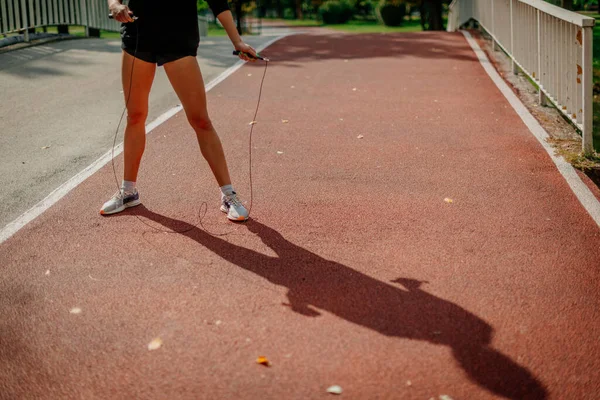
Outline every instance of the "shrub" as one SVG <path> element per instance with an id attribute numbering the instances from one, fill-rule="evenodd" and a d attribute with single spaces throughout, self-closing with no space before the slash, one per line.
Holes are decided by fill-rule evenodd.
<path id="1" fill-rule="evenodd" d="M 406 3 L 396 0 L 382 0 L 379 5 L 378 14 L 380 18 L 386 26 L 399 26 L 403 24 L 404 18 L 406 14 Z"/>
<path id="2" fill-rule="evenodd" d="M 319 11 L 319 15 L 322 21 L 326 24 L 342 24 L 348 22 L 352 18 L 354 10 L 354 5 L 348 0 L 327 0 L 320 6 Z"/>

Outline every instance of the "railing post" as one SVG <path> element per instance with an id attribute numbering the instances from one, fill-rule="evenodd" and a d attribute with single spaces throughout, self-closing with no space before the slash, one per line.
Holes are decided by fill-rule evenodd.
<path id="1" fill-rule="evenodd" d="M 593 146 L 593 134 L 592 130 L 593 116 L 593 68 L 592 49 L 593 27 L 586 26 L 582 27 L 583 39 L 583 48 L 582 61 L 583 65 L 582 84 L 583 107 L 582 124 L 582 142 L 583 152 L 586 154 L 592 153 L 594 149 Z"/>
<path id="2" fill-rule="evenodd" d="M 89 37 L 89 26 L 87 10 L 87 0 L 80 0 L 80 10 L 81 10 L 80 14 L 81 22 L 85 29 L 85 33 L 86 37 Z"/>
<path id="3" fill-rule="evenodd" d="M 513 4 L 513 0 L 509 0 L 510 2 L 510 33 L 511 47 L 510 51 L 511 55 L 511 63 L 512 71 L 515 75 L 518 74 L 518 67 L 514 60 L 515 56 L 514 41 L 514 26 L 513 19 L 514 21 Z"/>
<path id="4" fill-rule="evenodd" d="M 30 41 L 29 32 L 29 26 L 28 11 L 27 4 L 26 0 L 21 0 L 21 8 L 22 20 L 24 24 L 24 39 L 25 43 Z"/>
<path id="5" fill-rule="evenodd" d="M 538 56 L 537 62 L 538 90 L 538 99 L 541 106 L 547 106 L 547 98 L 545 94 L 542 89 L 542 81 L 541 83 L 542 75 L 542 69 L 541 71 L 542 61 L 541 51 L 542 49 L 541 42 L 542 38 L 541 31 L 541 21 L 540 10 L 538 9 L 536 13 L 537 15 L 537 50 Z"/>
<path id="6" fill-rule="evenodd" d="M 493 47 L 493 51 L 498 51 L 498 47 L 499 47 L 496 40 L 495 19 L 494 6 L 494 0 L 491 0 L 491 28 L 492 32 L 491 32 Z"/>

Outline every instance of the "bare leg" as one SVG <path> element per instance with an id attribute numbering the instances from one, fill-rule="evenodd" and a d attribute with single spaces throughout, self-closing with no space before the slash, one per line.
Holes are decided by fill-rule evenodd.
<path id="1" fill-rule="evenodd" d="M 182 104 L 189 122 L 195 131 L 202 154 L 208 163 L 219 185 L 222 186 L 231 184 L 229 172 L 221 142 L 212 124 L 208 115 L 205 88 L 199 65 L 195 57 L 189 56 L 164 65 L 166 73 L 174 89 Z"/>
<path id="2" fill-rule="evenodd" d="M 136 181 L 142 156 L 144 152 L 146 139 L 145 124 L 148 113 L 148 100 L 150 91 L 155 74 L 156 65 L 135 58 L 127 53 L 123 51 L 122 68 L 122 80 L 125 99 L 127 106 L 127 125 L 125 130 L 124 143 L 124 180 L 131 181 Z"/>

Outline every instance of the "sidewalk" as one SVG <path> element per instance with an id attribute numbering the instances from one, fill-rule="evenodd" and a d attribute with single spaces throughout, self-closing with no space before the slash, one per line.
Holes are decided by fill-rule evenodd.
<path id="1" fill-rule="evenodd" d="M 0 193 L 0 229 L 44 198 L 55 189 L 92 163 L 112 147 L 116 127 L 124 106 L 120 75 L 121 55 L 120 42 L 116 40 L 96 39 L 77 39 L 36 46 L 0 54 L 0 97 L 3 105 L 0 109 L 0 183 L 3 189 Z M 214 79 L 239 60 L 231 54 L 233 47 L 227 37 L 202 38 L 198 56 L 206 84 Z M 148 124 L 180 103 L 169 83 L 163 68 L 159 68 L 151 91 Z M 250 44 L 257 47 L 273 39 L 267 36 L 261 37 L 246 37 Z M 119 134 L 121 139 L 124 128 L 122 124 Z"/>
<path id="2" fill-rule="evenodd" d="M 540 145 L 489 78 L 461 34 L 433 33 L 385 35 L 312 34 L 288 36 L 262 52 L 270 59 L 253 141 L 254 204 L 251 222 L 231 225 L 218 210 L 218 189 L 181 112 L 150 133 L 139 180 L 143 205 L 114 217 L 100 218 L 98 207 L 116 190 L 110 163 L 0 247 L 4 278 L 0 284 L 0 393 L 9 398 L 317 399 L 331 397 L 325 389 L 340 384 L 344 399 L 428 399 L 446 395 L 454 399 L 590 398 L 600 385 L 599 329 L 600 231 Z M 247 64 L 208 93 L 209 111 L 224 144 L 235 185 L 248 200 L 248 134 L 264 64 Z M 202 228 L 194 227 L 202 201 L 208 205 Z M 265 355 L 273 364 L 266 368 L 255 361 Z M 159 337 L 163 346 L 149 351 L 148 345 Z M 160 230 L 187 231 L 183 234 L 158 232 L 137 218 Z M 117 172 L 122 170 L 122 157 L 116 160 Z"/>

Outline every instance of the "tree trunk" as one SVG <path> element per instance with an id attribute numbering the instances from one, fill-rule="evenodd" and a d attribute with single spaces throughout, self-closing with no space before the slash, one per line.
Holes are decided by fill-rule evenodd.
<path id="1" fill-rule="evenodd" d="M 284 11 L 283 7 L 282 0 L 276 0 L 276 5 L 277 17 L 281 19 L 284 17 Z"/>
<path id="2" fill-rule="evenodd" d="M 561 4 L 562 8 L 564 8 L 568 10 L 573 10 L 573 0 L 561 0 Z"/>
<path id="3" fill-rule="evenodd" d="M 239 35 L 243 35 L 242 28 L 242 17 L 243 19 L 242 12 L 243 14 L 242 7 L 242 1 L 239 0 L 235 2 L 235 13 L 237 21 L 236 27 Z"/>
<path id="4" fill-rule="evenodd" d="M 442 14 L 443 10 L 442 0 L 423 0 L 421 7 L 421 12 L 422 26 L 423 24 L 423 19 L 425 19 L 427 25 L 426 30 L 444 30 L 443 18 Z M 425 18 L 422 16 L 425 15 Z"/>
<path id="5" fill-rule="evenodd" d="M 426 11 L 425 0 L 421 1 L 419 9 L 420 14 L 420 18 L 421 26 L 423 31 L 427 30 L 426 21 Z"/>
<path id="6" fill-rule="evenodd" d="M 302 20 L 303 18 L 302 6 L 303 0 L 296 0 L 296 19 L 298 19 Z"/>

